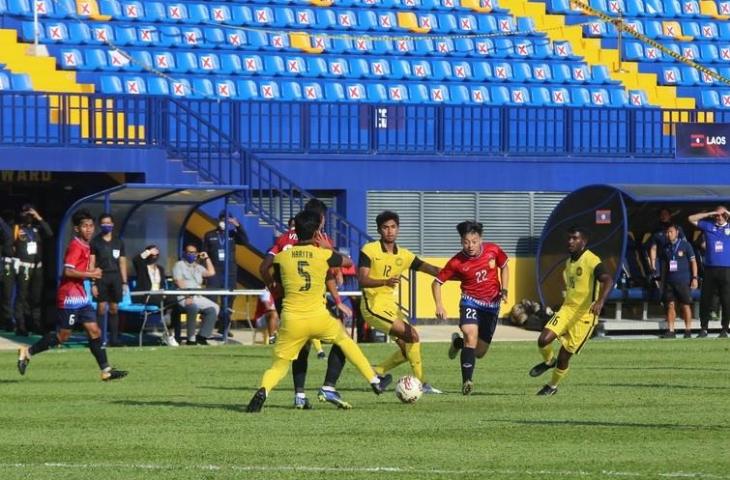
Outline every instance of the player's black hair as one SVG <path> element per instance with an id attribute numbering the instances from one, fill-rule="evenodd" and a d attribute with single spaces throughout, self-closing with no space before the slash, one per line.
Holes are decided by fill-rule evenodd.
<path id="1" fill-rule="evenodd" d="M 391 220 L 395 221 L 396 225 L 400 224 L 399 216 L 395 211 L 386 210 L 377 215 L 376 220 L 377 229 L 379 230 L 384 223 Z"/>
<path id="2" fill-rule="evenodd" d="M 199 253 L 200 249 L 197 243 L 198 242 L 191 241 L 189 241 L 184 243 L 183 252 L 184 254 L 188 247 L 193 246 Z"/>
<path id="3" fill-rule="evenodd" d="M 679 231 L 680 229 L 679 225 L 675 223 L 671 223 L 671 221 L 666 227 L 667 231 L 669 228 L 673 228 Z"/>
<path id="4" fill-rule="evenodd" d="M 456 228 L 459 234 L 462 238 L 466 235 L 471 233 L 475 233 L 482 237 L 483 229 L 483 224 L 475 221 L 467 220 L 457 224 Z"/>
<path id="5" fill-rule="evenodd" d="M 84 209 L 77 210 L 72 216 L 72 222 L 73 226 L 80 226 L 83 221 L 88 220 L 94 220 L 94 218 L 88 210 Z"/>
<path id="6" fill-rule="evenodd" d="M 567 233 L 570 234 L 577 233 L 581 235 L 587 241 L 590 237 L 590 232 L 587 228 L 582 226 L 575 225 L 568 228 Z"/>
<path id="7" fill-rule="evenodd" d="M 295 223 L 295 228 L 297 235 L 299 241 L 306 241 L 311 240 L 319 229 L 321 221 L 321 215 L 315 211 L 307 210 L 306 209 L 296 215 L 294 219 Z"/>
<path id="8" fill-rule="evenodd" d="M 143 250 L 149 250 L 153 248 L 157 248 L 159 249 L 158 245 L 154 244 L 150 244 L 150 245 L 145 246 Z"/>
<path id="9" fill-rule="evenodd" d="M 327 210 L 327 206 L 320 200 L 316 198 L 312 198 L 306 203 L 304 207 L 304 211 L 308 211 L 317 213 L 321 218 L 325 215 Z"/>
<path id="10" fill-rule="evenodd" d="M 294 225 L 294 217 L 291 217 L 287 222 L 287 226 L 288 228 L 292 228 Z"/>
<path id="11" fill-rule="evenodd" d="M 101 223 L 104 219 L 108 218 L 112 220 L 113 223 L 114 221 L 114 219 L 112 214 L 108 212 L 102 212 L 98 217 L 98 222 Z"/>

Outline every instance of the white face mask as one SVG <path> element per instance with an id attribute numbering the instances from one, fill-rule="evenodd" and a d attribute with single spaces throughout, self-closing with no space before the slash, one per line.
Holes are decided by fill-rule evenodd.
<path id="1" fill-rule="evenodd" d="M 226 226 L 226 223 L 224 221 L 220 221 L 218 224 L 218 227 L 220 230 L 224 230 Z"/>

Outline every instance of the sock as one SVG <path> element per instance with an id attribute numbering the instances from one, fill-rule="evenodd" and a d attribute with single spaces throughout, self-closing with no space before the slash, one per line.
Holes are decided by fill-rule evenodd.
<path id="1" fill-rule="evenodd" d="M 261 381 L 261 387 L 264 388 L 268 395 L 275 387 L 287 374 L 291 361 L 279 358 L 276 358 L 271 366 L 264 374 Z M 304 392 L 296 392 L 300 394 Z"/>
<path id="2" fill-rule="evenodd" d="M 333 392 L 336 391 L 335 387 L 333 386 L 325 385 L 321 387 L 321 390 Z"/>
<path id="3" fill-rule="evenodd" d="M 456 339 L 455 337 L 452 343 L 453 347 L 457 350 L 464 348 L 464 339 L 461 337 L 457 337 Z"/>
<path id="4" fill-rule="evenodd" d="M 374 383 L 373 379 L 377 379 L 375 372 L 357 344 L 343 331 L 333 343 L 341 348 L 345 356 L 358 370 L 363 377 L 370 383 Z"/>
<path id="5" fill-rule="evenodd" d="M 296 398 L 306 398 L 306 394 L 303 392 L 297 392 L 295 395 Z"/>
<path id="6" fill-rule="evenodd" d="M 109 335 L 109 339 L 112 343 L 116 343 L 118 341 L 119 329 L 119 313 L 113 314 L 109 313 L 108 318 Z"/>
<path id="7" fill-rule="evenodd" d="M 109 367 L 106 352 L 102 347 L 102 342 L 100 337 L 95 339 L 89 339 L 89 348 L 92 354 L 95 358 L 98 364 L 100 369 L 103 370 Z"/>
<path id="8" fill-rule="evenodd" d="M 306 381 L 306 377 L 308 366 L 309 346 L 307 343 L 300 351 L 298 358 L 292 363 L 292 368 L 293 380 L 295 392 L 304 392 L 304 389 Z"/>
<path id="9" fill-rule="evenodd" d="M 556 368 L 553 371 L 551 380 L 549 383 L 550 386 L 555 387 L 560 383 L 567 374 L 567 373 L 569 369 L 567 368 L 563 370 Z"/>
<path id="10" fill-rule="evenodd" d="M 553 348 L 551 343 L 539 349 L 545 363 L 549 365 L 552 363 L 554 357 L 554 353 Z"/>
<path id="11" fill-rule="evenodd" d="M 390 370 L 405 362 L 406 360 L 402 353 L 400 349 L 398 349 L 389 357 L 375 367 L 375 370 L 378 375 L 383 375 Z"/>
<path id="12" fill-rule="evenodd" d="M 28 352 L 31 356 L 42 352 L 54 347 L 58 344 L 58 338 L 56 332 L 49 332 L 45 335 L 29 348 Z"/>
<path id="13" fill-rule="evenodd" d="M 461 352 L 461 362 L 462 382 L 466 382 L 468 380 L 472 380 L 475 363 L 475 348 L 464 347 Z"/>
<path id="14" fill-rule="evenodd" d="M 340 347 L 335 345 L 331 348 L 327 363 L 327 369 L 324 382 L 324 386 L 335 386 L 344 367 L 346 361 L 344 353 Z"/>
<path id="15" fill-rule="evenodd" d="M 420 343 L 410 343 L 405 345 L 406 355 L 409 362 L 411 366 L 414 376 L 419 379 L 422 383 L 426 383 L 423 373 L 423 368 L 422 364 Z"/>

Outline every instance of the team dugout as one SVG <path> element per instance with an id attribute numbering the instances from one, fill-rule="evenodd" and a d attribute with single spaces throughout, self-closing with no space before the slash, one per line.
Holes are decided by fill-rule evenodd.
<path id="1" fill-rule="evenodd" d="M 555 207 L 543 229 L 537 252 L 537 285 L 540 299 L 545 305 L 558 306 L 562 301 L 562 268 L 567 257 L 567 228 L 573 225 L 587 226 L 591 233 L 589 248 L 601 258 L 613 276 L 616 287 L 609 298 L 612 302 L 617 304 L 616 318 L 621 319 L 621 303 L 633 301 L 644 304 L 640 318 L 647 319 L 649 305 L 660 300 L 650 265 L 649 252 L 651 235 L 662 227 L 659 218 L 661 209 L 667 209 L 672 215 L 672 221 L 680 226 L 695 249 L 701 276 L 702 270 L 702 239 L 699 231 L 689 223 L 687 217 L 693 213 L 712 210 L 719 205 L 730 205 L 730 187 L 722 186 L 648 185 L 589 185 L 570 193 Z M 694 298 L 700 298 L 697 291 Z"/>

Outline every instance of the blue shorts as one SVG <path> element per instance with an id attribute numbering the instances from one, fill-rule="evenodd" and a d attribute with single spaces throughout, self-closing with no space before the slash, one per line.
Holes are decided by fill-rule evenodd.
<path id="1" fill-rule="evenodd" d="M 58 309 L 57 314 L 57 327 L 60 329 L 71 329 L 76 325 L 91 322 L 96 322 L 96 313 L 91 304 L 78 309 Z"/>
<path id="2" fill-rule="evenodd" d="M 496 312 L 475 308 L 471 306 L 460 305 L 460 321 L 459 326 L 471 324 L 478 325 L 478 337 L 486 343 L 490 345 L 497 325 L 498 317 L 498 313 Z"/>

